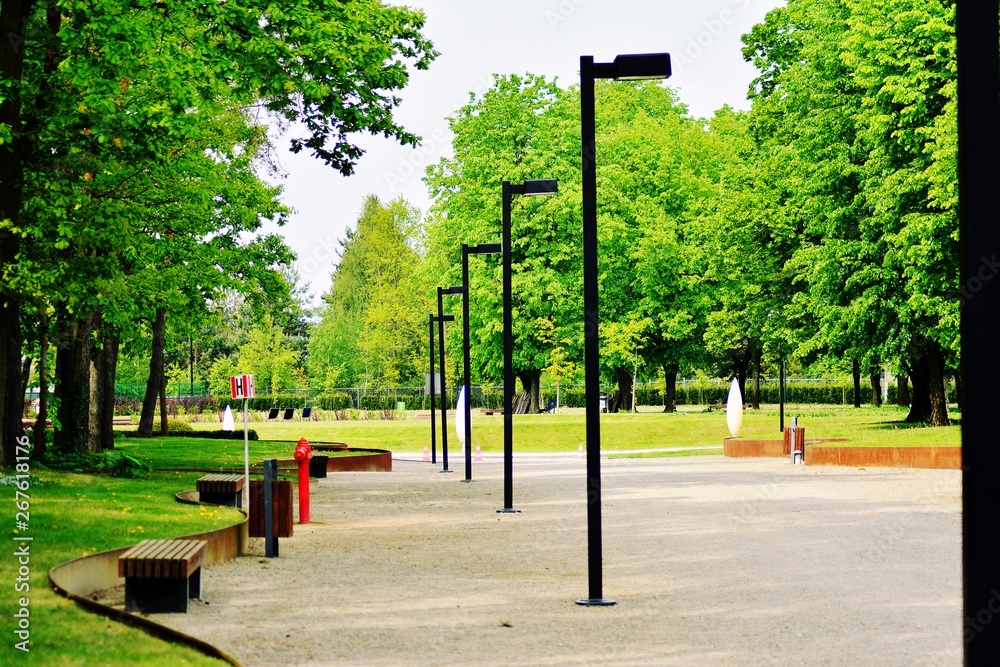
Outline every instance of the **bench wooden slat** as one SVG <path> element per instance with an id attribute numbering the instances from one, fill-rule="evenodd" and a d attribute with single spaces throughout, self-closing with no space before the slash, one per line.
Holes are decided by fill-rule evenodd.
<path id="1" fill-rule="evenodd" d="M 174 543 L 162 551 L 156 554 L 156 558 L 153 576 L 162 577 L 177 578 L 172 566 L 173 559 L 183 552 L 186 547 L 183 543 Z"/>
<path id="2" fill-rule="evenodd" d="M 158 544 L 154 543 L 151 549 L 143 557 L 141 562 L 142 570 L 141 576 L 148 577 L 160 576 L 157 571 L 157 565 L 164 554 L 168 552 L 171 548 L 170 543 L 162 543 Z"/>
<path id="3" fill-rule="evenodd" d="M 156 578 L 184 578 L 190 576 L 202 563 L 207 550 L 207 540 L 144 540 L 119 556 L 119 575 L 125 577 Z"/>
<path id="4" fill-rule="evenodd" d="M 196 487 L 199 492 L 214 493 L 234 493 L 242 490 L 244 486 L 244 475 L 209 474 L 202 477 L 197 480 Z"/>

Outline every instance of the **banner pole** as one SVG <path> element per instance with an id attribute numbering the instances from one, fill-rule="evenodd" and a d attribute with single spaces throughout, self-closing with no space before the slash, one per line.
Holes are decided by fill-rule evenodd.
<path id="1" fill-rule="evenodd" d="M 245 475 L 243 491 L 243 508 L 249 513 L 249 487 L 250 483 L 249 476 L 249 457 L 248 434 L 248 398 L 244 398 L 244 449 L 245 471 Z"/>

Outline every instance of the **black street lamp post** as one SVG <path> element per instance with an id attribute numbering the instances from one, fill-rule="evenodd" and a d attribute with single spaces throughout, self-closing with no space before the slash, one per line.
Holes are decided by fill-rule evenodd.
<path id="1" fill-rule="evenodd" d="M 555 194 L 558 190 L 558 181 L 554 179 L 537 179 L 514 185 L 505 179 L 502 183 L 503 286 L 504 386 L 504 506 L 498 513 L 516 513 L 520 511 L 513 508 L 512 460 L 513 448 L 513 407 L 514 385 L 512 319 L 511 211 L 512 198 L 514 194 L 528 196 Z"/>
<path id="2" fill-rule="evenodd" d="M 436 423 L 435 406 L 437 379 L 438 375 L 435 369 L 434 334 L 434 324 L 438 319 L 437 315 L 429 314 L 429 329 L 430 371 L 428 375 L 429 379 L 427 384 L 426 391 L 430 399 L 431 443 L 431 463 L 436 464 Z M 444 321 L 454 321 L 454 315 L 444 315 Z"/>
<path id="3" fill-rule="evenodd" d="M 429 348 L 430 352 L 429 379 L 427 388 L 427 392 L 430 399 L 431 429 L 431 460 L 432 464 L 436 464 L 436 435 L 435 431 L 436 427 L 435 402 L 436 391 L 435 388 L 435 365 L 434 342 L 434 329 L 435 315 L 429 314 Z"/>
<path id="4" fill-rule="evenodd" d="M 446 377 L 444 327 L 444 321 L 454 321 L 454 316 L 446 316 L 443 312 L 443 296 L 447 294 L 461 294 L 465 289 L 461 286 L 454 286 L 449 288 L 437 287 L 438 314 L 437 318 L 439 341 L 438 339 L 441 383 L 440 389 L 441 397 L 441 412 L 442 426 L 441 431 L 443 468 L 441 472 L 446 473 L 453 472 L 448 469 L 447 424 L 446 416 L 448 405 L 446 393 Z"/>
<path id="5" fill-rule="evenodd" d="M 598 254 L 595 113 L 595 80 L 599 78 L 621 80 L 665 79 L 671 75 L 670 58 L 668 53 L 620 55 L 611 63 L 595 63 L 592 56 L 580 56 L 581 96 L 582 194 L 585 334 L 585 377 L 589 585 L 589 597 L 577 600 L 578 604 L 592 606 L 614 605 L 615 601 L 603 597 L 602 568 L 600 451 L 600 410 Z"/>
<path id="6" fill-rule="evenodd" d="M 784 432 L 784 419 L 785 397 L 786 375 L 786 367 L 784 357 L 782 357 L 780 362 L 779 379 L 779 400 L 780 404 L 779 409 L 779 432 L 783 434 Z"/>
<path id="7" fill-rule="evenodd" d="M 500 253 L 502 248 L 500 243 L 491 243 L 474 246 L 462 244 L 462 278 L 464 287 L 463 294 L 463 349 L 464 385 L 466 396 L 464 407 L 465 467 L 465 481 L 472 482 L 472 448 L 471 415 L 470 327 L 469 296 L 470 289 L 468 263 L 469 254 L 493 254 Z"/>

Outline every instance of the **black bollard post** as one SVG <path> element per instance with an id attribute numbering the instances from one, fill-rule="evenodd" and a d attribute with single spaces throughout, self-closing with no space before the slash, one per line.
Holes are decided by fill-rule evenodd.
<path id="1" fill-rule="evenodd" d="M 263 462 L 264 476 L 264 506 L 265 528 L 265 555 L 269 558 L 279 557 L 278 538 L 275 534 L 274 525 L 273 496 L 273 487 L 277 477 L 277 459 L 268 459 Z"/>

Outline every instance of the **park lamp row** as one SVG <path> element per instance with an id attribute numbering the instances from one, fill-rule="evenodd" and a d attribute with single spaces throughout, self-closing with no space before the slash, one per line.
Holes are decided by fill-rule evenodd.
<path id="1" fill-rule="evenodd" d="M 594 81 L 599 78 L 626 81 L 665 79 L 671 75 L 670 55 L 666 53 L 618 55 L 611 63 L 595 63 L 592 56 L 582 56 L 580 60 L 581 94 L 581 125 L 583 250 L 584 278 L 586 411 L 589 596 L 576 602 L 581 605 L 594 606 L 615 605 L 614 600 L 603 598 L 602 565 L 600 455 L 600 416 L 597 408 L 600 392 L 598 294 L 598 264 L 595 115 Z M 442 369 L 444 365 L 442 296 L 446 294 L 463 294 L 466 328 L 464 343 L 466 387 L 469 383 L 468 291 L 468 254 L 503 253 L 504 383 L 504 508 L 498 512 L 517 512 L 512 506 L 512 409 L 514 384 L 512 354 L 511 204 L 513 195 L 530 196 L 552 194 L 558 191 L 557 179 L 534 179 L 518 184 L 502 182 L 503 244 L 463 245 L 463 285 L 438 289 L 438 316 Z M 466 481 L 471 481 L 471 443 L 470 400 L 465 400 L 466 444 Z M 443 412 L 447 409 L 442 385 Z M 441 425 L 446 433 L 444 412 Z"/>

